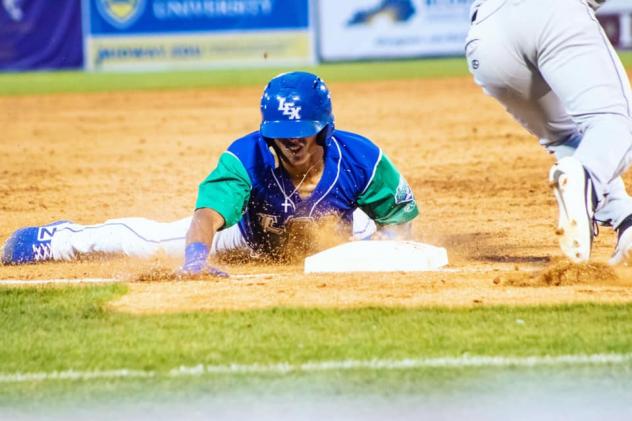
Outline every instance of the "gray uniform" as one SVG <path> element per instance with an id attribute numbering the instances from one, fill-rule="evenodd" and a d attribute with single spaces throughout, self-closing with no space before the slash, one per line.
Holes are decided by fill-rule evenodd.
<path id="1" fill-rule="evenodd" d="M 466 54 L 470 72 L 486 93 L 496 98 L 528 130 L 540 139 L 540 143 L 559 159 L 571 155 L 582 163 L 593 179 L 599 203 L 595 217 L 602 224 L 617 227 L 624 218 L 632 213 L 632 203 L 619 176 L 629 165 L 632 158 L 632 95 L 628 78 L 618 57 L 597 20 L 593 11 L 606 0 L 476 0 L 472 6 L 472 23 L 466 44 Z"/>

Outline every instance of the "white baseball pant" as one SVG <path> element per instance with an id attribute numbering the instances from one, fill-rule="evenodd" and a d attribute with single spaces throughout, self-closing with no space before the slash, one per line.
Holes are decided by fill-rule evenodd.
<path id="1" fill-rule="evenodd" d="M 632 95 L 628 78 L 622 64 L 591 9 L 584 0 L 483 0 L 475 3 L 473 10 L 479 4 L 466 43 L 466 55 L 470 71 L 484 91 L 498 100 L 529 131 L 540 138 L 540 143 L 559 158 L 572 155 L 579 160 L 591 175 L 600 204 L 595 216 L 598 221 L 615 227 L 632 212 L 632 202 L 619 176 L 629 166 L 632 159 Z"/>
<path id="2" fill-rule="evenodd" d="M 71 260 L 81 255 L 90 254 L 119 254 L 136 257 L 147 258 L 158 253 L 163 253 L 170 256 L 183 258 L 186 234 L 191 222 L 191 217 L 171 222 L 163 223 L 144 218 L 125 218 L 109 220 L 101 224 L 89 225 L 69 224 L 57 229 L 51 240 L 52 255 L 54 260 Z M 250 250 L 237 225 L 217 232 L 213 239 L 211 250 L 211 255 L 221 251 L 236 250 Z M 359 240 L 366 239 L 376 232 L 376 223 L 358 208 L 353 214 L 353 238 Z"/>

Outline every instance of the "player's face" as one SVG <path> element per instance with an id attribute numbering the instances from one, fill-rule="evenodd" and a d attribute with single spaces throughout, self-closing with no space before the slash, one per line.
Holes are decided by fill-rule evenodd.
<path id="1" fill-rule="evenodd" d="M 284 139 L 274 139 L 274 142 L 281 152 L 285 161 L 289 164 L 297 167 L 313 163 L 313 159 L 320 157 L 321 147 L 316 141 L 317 136 L 316 135 L 304 138 Z"/>

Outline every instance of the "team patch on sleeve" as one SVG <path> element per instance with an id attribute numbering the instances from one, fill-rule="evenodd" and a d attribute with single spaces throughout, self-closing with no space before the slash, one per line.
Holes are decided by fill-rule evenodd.
<path id="1" fill-rule="evenodd" d="M 411 188 L 403 176 L 400 175 L 398 185 L 395 194 L 395 204 L 399 205 L 400 204 L 412 202 L 414 201 L 414 197 L 413 192 Z"/>

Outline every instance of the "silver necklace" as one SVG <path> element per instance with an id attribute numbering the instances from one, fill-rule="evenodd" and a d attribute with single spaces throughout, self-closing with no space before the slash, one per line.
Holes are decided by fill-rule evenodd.
<path id="1" fill-rule="evenodd" d="M 284 197 L 284 201 L 282 205 L 284 213 L 288 213 L 288 208 L 296 209 L 296 205 L 291 198 L 298 190 L 306 179 L 306 178 L 309 173 L 316 165 L 316 162 L 306 171 L 301 180 L 296 186 L 292 192 L 288 195 L 282 185 L 277 178 L 273 169 L 272 174 L 278 186 Z"/>

